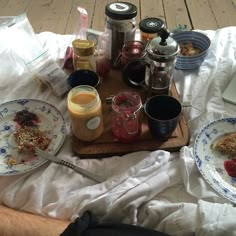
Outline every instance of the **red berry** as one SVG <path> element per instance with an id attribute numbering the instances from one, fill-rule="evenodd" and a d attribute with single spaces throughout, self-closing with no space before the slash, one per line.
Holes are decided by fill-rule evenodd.
<path id="1" fill-rule="evenodd" d="M 224 161 L 224 167 L 229 176 L 234 177 L 236 177 L 236 159 L 231 159 L 233 160 L 228 160 Z"/>

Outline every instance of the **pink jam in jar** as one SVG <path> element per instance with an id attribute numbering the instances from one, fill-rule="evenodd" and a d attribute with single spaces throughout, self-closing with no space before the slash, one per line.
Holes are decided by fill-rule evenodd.
<path id="1" fill-rule="evenodd" d="M 119 141 L 124 142 L 131 142 L 135 140 L 141 135 L 142 127 L 142 112 L 141 110 L 142 106 L 142 102 L 140 97 L 136 92 L 130 91 L 123 91 L 114 96 L 112 100 L 112 131 L 114 135 Z"/>
<path id="2" fill-rule="evenodd" d="M 137 59 L 141 59 L 145 57 L 146 53 L 144 44 L 140 41 L 129 41 L 125 43 L 122 48 L 121 59 L 121 64 L 123 68 L 126 64 L 127 64 L 133 60 Z"/>

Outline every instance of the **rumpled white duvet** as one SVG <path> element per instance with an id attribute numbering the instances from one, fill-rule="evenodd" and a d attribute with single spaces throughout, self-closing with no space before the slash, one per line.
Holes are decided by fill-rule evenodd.
<path id="1" fill-rule="evenodd" d="M 236 235 L 236 209 L 233 204 L 214 190 L 202 176 L 195 164 L 193 153 L 193 148 L 195 137 L 204 125 L 216 119 L 229 116 L 236 117 L 236 106 L 223 101 L 221 96 L 231 79 L 236 76 L 236 27 L 230 27 L 212 31 L 201 31 L 209 36 L 212 42 L 209 53 L 199 70 L 186 72 L 180 71 L 175 71 L 175 81 L 183 103 L 191 105 L 183 110 L 191 133 L 189 145 L 181 148 L 180 152 L 172 153 L 160 150 L 151 152 L 147 151 L 132 153 L 122 156 L 114 156 L 109 158 L 81 160 L 72 153 L 69 131 L 65 142 L 58 156 L 75 164 L 106 177 L 106 181 L 98 184 L 68 168 L 51 163 L 46 164 L 28 173 L 16 176 L 0 177 L 0 202 L 12 208 L 42 215 L 63 219 L 73 219 L 87 210 L 91 211 L 102 221 L 109 221 L 140 225 L 173 235 Z M 19 98 L 34 98 L 43 100 L 53 104 L 60 110 L 69 124 L 66 106 L 66 98 L 57 98 L 48 90 L 41 92 L 36 83 L 30 78 L 1 78 L 0 86 L 1 102 Z M 69 37 L 65 35 L 57 35 L 49 32 L 45 32 L 38 35 L 41 41 L 55 58 L 63 58 L 66 47 L 70 44 Z"/>

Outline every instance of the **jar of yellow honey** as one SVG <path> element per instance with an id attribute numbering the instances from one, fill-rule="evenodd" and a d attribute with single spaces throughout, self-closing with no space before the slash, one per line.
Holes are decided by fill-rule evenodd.
<path id="1" fill-rule="evenodd" d="M 73 134 L 79 139 L 83 141 L 92 141 L 98 138 L 102 134 L 104 130 L 103 121 L 102 108 L 101 101 L 99 95 L 97 91 L 94 87 L 85 85 L 80 85 L 70 90 L 67 99 L 67 103 Z"/>
<path id="2" fill-rule="evenodd" d="M 74 70 L 85 69 L 91 70 L 96 72 L 96 60 L 94 55 L 95 47 L 94 42 L 87 40 L 86 40 L 77 39 L 72 42 L 73 50 L 73 62 Z"/>

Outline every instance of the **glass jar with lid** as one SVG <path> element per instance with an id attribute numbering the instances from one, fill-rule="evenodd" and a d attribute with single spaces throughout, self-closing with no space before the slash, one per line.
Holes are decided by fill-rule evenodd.
<path id="1" fill-rule="evenodd" d="M 131 91 L 125 90 L 127 91 L 122 91 L 115 95 L 112 100 L 112 131 L 115 137 L 120 141 L 126 143 L 134 141 L 141 135 L 142 129 L 142 102 L 140 97 L 138 93 Z"/>
<path id="2" fill-rule="evenodd" d="M 136 25 L 136 20 L 135 18 L 137 14 L 137 7 L 131 3 L 123 2 L 114 2 L 106 5 L 105 10 L 105 33 L 109 34 L 108 52 L 109 58 L 111 61 L 111 66 L 115 69 L 117 64 L 116 61 L 120 54 L 123 46 L 127 41 L 132 41 L 135 39 Z"/>
<path id="3" fill-rule="evenodd" d="M 165 26 L 164 21 L 158 18 L 145 18 L 140 21 L 139 26 L 141 38 L 141 40 L 145 45 L 155 37 L 159 36 L 158 35 L 158 32 L 164 28 Z"/>
<path id="4" fill-rule="evenodd" d="M 90 86 L 86 85 L 80 85 L 70 90 L 67 99 L 67 105 L 70 117 L 72 128 L 73 134 L 79 139 L 83 141 L 92 141 L 100 137 L 104 129 L 103 124 L 102 107 L 100 98 L 98 93 L 96 89 Z"/>
<path id="5" fill-rule="evenodd" d="M 122 48 L 121 56 L 120 61 L 121 66 L 123 67 L 132 61 L 138 59 L 142 59 L 145 57 L 146 53 L 144 45 L 141 41 L 127 41 Z"/>
<path id="6" fill-rule="evenodd" d="M 96 72 L 96 60 L 94 55 L 95 47 L 94 42 L 92 41 L 86 40 L 76 39 L 72 42 L 73 50 L 73 62 L 74 70 L 85 69 L 91 70 Z"/>

